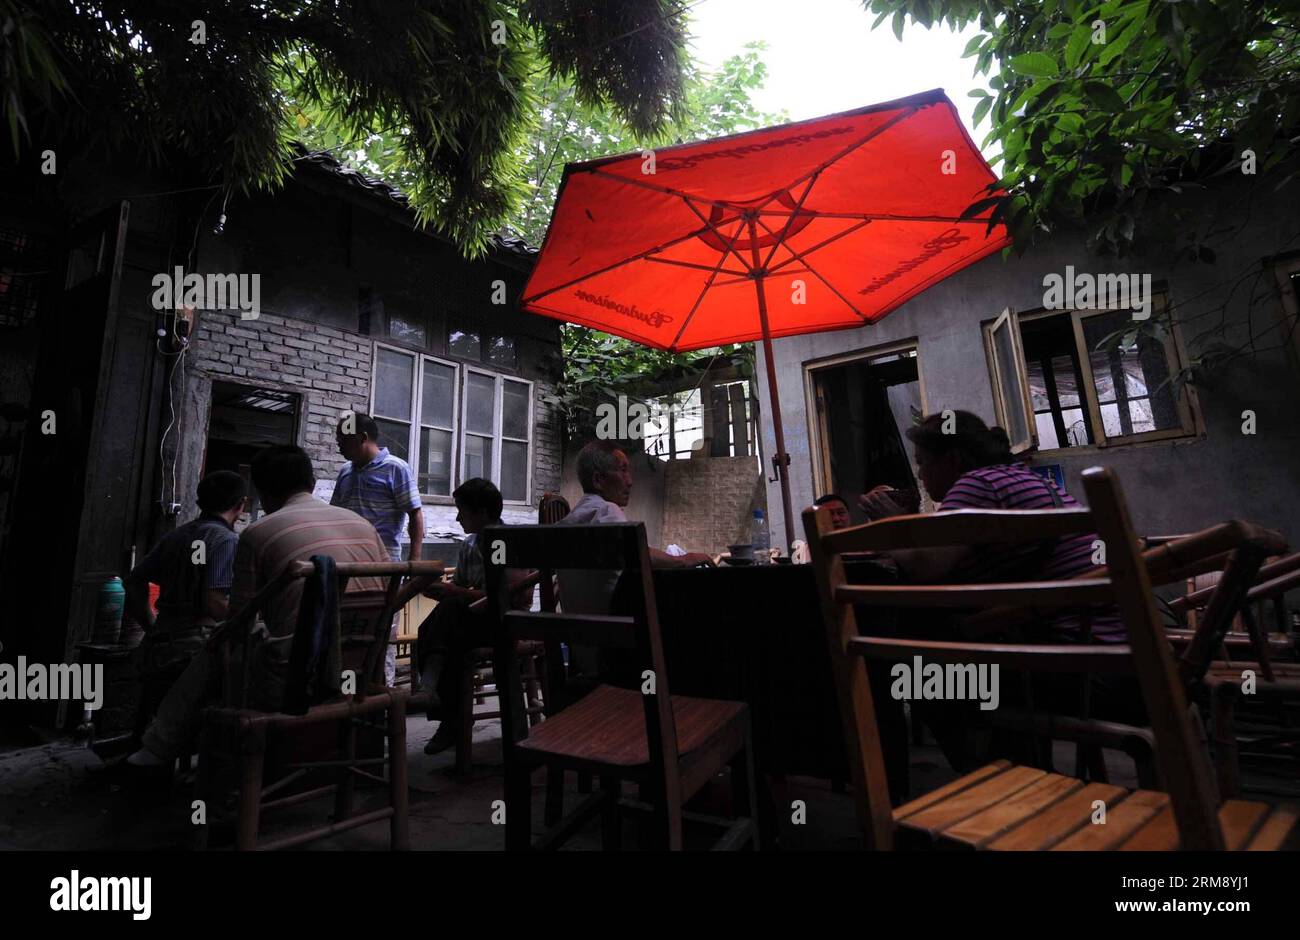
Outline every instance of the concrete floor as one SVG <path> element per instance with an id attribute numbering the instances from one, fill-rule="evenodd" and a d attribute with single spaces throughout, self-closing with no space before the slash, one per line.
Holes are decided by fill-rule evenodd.
<path id="1" fill-rule="evenodd" d="M 147 850 L 187 848 L 192 831 L 188 786 L 176 785 L 170 802 L 141 808 L 120 790 L 93 779 L 90 770 L 103 762 L 82 743 L 62 741 L 0 753 L 0 850 Z M 503 795 L 499 722 L 479 722 L 475 727 L 474 770 L 466 777 L 452 775 L 453 751 L 429 757 L 422 750 L 434 726 L 419 716 L 408 719 L 411 842 L 414 850 L 501 850 L 505 831 L 492 823 L 493 803 Z M 826 781 L 792 777 L 773 789 L 783 850 L 851 849 L 857 844 L 851 796 L 834 792 Z M 925 792 L 954 777 L 936 746 L 912 746 L 911 769 L 913 794 Z M 312 850 L 386 850 L 388 823 L 379 822 L 314 843 Z M 279 812 L 263 832 L 272 837 L 286 825 L 320 824 L 331 809 L 329 798 Z M 1107 753 L 1112 782 L 1124 786 L 1136 786 L 1130 761 Z M 578 850 L 599 848 L 599 823 L 594 821 L 565 847 Z M 544 792 L 542 773 L 534 778 L 534 826 L 540 825 Z M 1072 748 L 1058 744 L 1055 756 L 1058 768 L 1072 768 Z M 380 790 L 359 790 L 358 805 L 383 802 Z M 790 807 L 794 800 L 803 800 L 806 816 L 804 824 L 794 824 Z M 213 847 L 229 843 L 228 829 L 213 834 Z M 623 844 L 635 847 L 635 832 L 630 823 Z M 577 799 L 576 780 L 568 779 L 569 799 Z"/>
<path id="2" fill-rule="evenodd" d="M 149 850 L 186 848 L 192 831 L 188 788 L 178 784 L 169 803 L 144 807 L 132 803 L 124 792 L 92 779 L 92 770 L 103 762 L 82 743 L 67 740 L 0 753 L 0 848 L 14 850 Z M 476 723 L 473 772 L 464 777 L 452 774 L 453 751 L 427 757 L 422 749 L 434 727 L 422 717 L 408 718 L 408 750 L 410 789 L 410 831 L 412 847 L 419 850 L 502 850 L 504 829 L 492 823 L 493 803 L 503 796 L 499 721 Z M 805 802 L 806 823 L 793 825 L 790 811 L 780 812 L 782 848 L 792 849 L 852 848 L 854 840 L 853 808 L 849 796 L 832 792 L 827 782 L 793 777 L 775 797 L 786 807 L 796 799 Z M 314 850 L 384 850 L 387 846 L 388 824 L 379 822 L 311 844 Z M 264 832 L 271 835 L 291 826 L 322 820 L 331 808 L 328 798 L 283 811 Z M 950 776 L 938 753 L 920 753 L 913 765 L 914 774 L 940 782 Z M 566 849 L 599 849 L 599 823 L 595 821 L 566 844 Z M 540 825 L 544 795 L 544 774 L 534 776 L 534 824 Z M 382 792 L 361 790 L 358 803 L 382 805 Z M 628 848 L 636 847 L 635 827 L 630 823 L 623 840 Z M 569 775 L 566 800 L 577 800 L 576 780 Z M 214 832 L 214 846 L 223 842 L 219 829 Z M 708 830 L 699 834 L 707 842 Z"/>

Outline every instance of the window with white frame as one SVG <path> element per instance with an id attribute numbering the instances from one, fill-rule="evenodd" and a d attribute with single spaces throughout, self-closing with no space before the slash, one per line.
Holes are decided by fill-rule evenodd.
<path id="1" fill-rule="evenodd" d="M 1082 446 L 1105 446 L 1194 435 L 1197 427 L 1195 395 L 1189 388 L 1177 393 L 1173 382 L 1184 362 L 1176 327 L 1166 319 L 1166 297 L 1159 293 L 1153 298 L 1154 334 L 1144 334 L 1134 328 L 1133 312 L 1125 309 L 1038 311 L 1022 314 L 1009 310 L 983 327 L 998 422 L 1007 432 L 1014 452 L 1032 448 L 1051 450 Z"/>
<path id="2" fill-rule="evenodd" d="M 422 495 L 448 497 L 459 482 L 472 477 L 485 477 L 498 485 L 506 502 L 528 503 L 531 460 L 532 383 L 463 366 L 426 355 L 376 344 L 371 412 L 380 428 L 381 443 L 412 466 Z"/>
<path id="3" fill-rule="evenodd" d="M 532 415 L 532 386 L 529 382 L 466 367 L 464 386 L 462 479 L 485 477 L 497 484 L 506 502 L 529 502 L 529 479 Z"/>

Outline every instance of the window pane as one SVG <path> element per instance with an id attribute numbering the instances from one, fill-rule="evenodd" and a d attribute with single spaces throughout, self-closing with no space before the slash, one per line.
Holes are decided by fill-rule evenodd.
<path id="1" fill-rule="evenodd" d="M 511 381 L 503 381 L 502 436 L 510 438 L 529 439 L 528 419 L 529 401 L 529 389 L 527 385 Z"/>
<path id="2" fill-rule="evenodd" d="M 516 368 L 517 364 L 515 341 L 512 337 L 500 336 L 491 336 L 488 348 L 488 362 L 507 368 Z"/>
<path id="3" fill-rule="evenodd" d="M 492 452 L 492 439 L 470 435 L 465 436 L 465 479 L 480 477 L 491 480 Z"/>
<path id="4" fill-rule="evenodd" d="M 1105 337 L 1133 324 L 1131 311 L 1119 310 L 1084 319 L 1083 330 L 1098 400 L 1102 404 L 1103 422 L 1107 438 L 1181 427 L 1181 421 L 1169 376 L 1168 362 L 1164 343 L 1150 336 L 1138 336 L 1133 346 L 1122 347 L 1115 345 L 1100 350 L 1095 347 Z"/>
<path id="5" fill-rule="evenodd" d="M 1005 418 L 1009 425 L 1006 429 L 1013 445 L 1029 440 L 1029 432 L 1025 416 L 1023 387 L 1021 382 L 1019 369 L 1015 359 L 1011 331 L 1014 327 L 1013 321 L 1007 321 L 993 333 L 995 356 L 1007 412 Z"/>
<path id="6" fill-rule="evenodd" d="M 1035 414 L 1036 425 L 1040 449 L 1046 450 L 1060 447 L 1057 436 L 1051 411 Z"/>
<path id="7" fill-rule="evenodd" d="M 414 357 L 380 348 L 377 355 L 375 402 L 375 414 L 406 421 L 410 420 L 410 404 L 411 400 Z"/>
<path id="8" fill-rule="evenodd" d="M 409 424 L 376 418 L 376 423 L 378 427 L 380 436 L 379 443 L 381 447 L 387 447 L 392 455 L 400 458 L 409 463 Z"/>
<path id="9" fill-rule="evenodd" d="M 395 313 L 390 309 L 388 316 L 388 330 L 389 336 L 401 342 L 422 347 L 426 346 L 426 330 L 422 318 Z"/>
<path id="10" fill-rule="evenodd" d="M 481 359 L 481 344 L 479 331 L 471 329 L 462 324 L 450 326 L 448 337 L 448 349 L 451 354 L 462 357 L 477 360 Z"/>
<path id="11" fill-rule="evenodd" d="M 421 424 L 449 429 L 453 427 L 453 412 L 455 368 L 427 360 L 424 363 L 424 382 L 422 392 Z"/>
<path id="12" fill-rule="evenodd" d="M 1088 444 L 1087 429 L 1085 425 L 1084 411 L 1080 408 L 1064 410 L 1062 415 L 1067 431 L 1067 441 L 1065 446 L 1084 446 Z"/>
<path id="13" fill-rule="evenodd" d="M 488 376 L 470 372 L 467 377 L 466 431 L 490 435 L 494 434 L 493 418 L 495 390 L 495 380 Z"/>
<path id="14" fill-rule="evenodd" d="M 500 489 L 504 500 L 524 501 L 527 497 L 528 457 L 528 444 L 505 441 L 502 444 Z"/>
<path id="15" fill-rule="evenodd" d="M 1032 409 L 1036 412 L 1050 410 L 1050 399 L 1047 393 L 1047 383 L 1045 371 L 1040 360 L 1031 360 L 1026 363 L 1027 378 L 1029 385 Z"/>
<path id="16" fill-rule="evenodd" d="M 1072 359 L 1068 356 L 1060 356 L 1052 358 L 1052 365 L 1059 401 L 1062 408 L 1080 407 L 1081 402 Z"/>
<path id="17" fill-rule="evenodd" d="M 421 428 L 419 485 L 421 492 L 432 495 L 448 496 L 451 492 L 451 465 L 452 435 L 450 431 Z"/>

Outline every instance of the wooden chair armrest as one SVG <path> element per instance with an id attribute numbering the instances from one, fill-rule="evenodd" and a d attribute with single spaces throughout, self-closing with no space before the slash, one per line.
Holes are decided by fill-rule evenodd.
<path id="1" fill-rule="evenodd" d="M 868 658 L 895 661 L 918 657 L 928 663 L 951 664 L 984 663 L 1004 665 L 1010 668 L 1039 672 L 1099 674 L 1131 674 L 1133 670 L 1131 649 L 1127 644 L 1083 645 L 979 643 L 916 640 L 874 637 L 857 637 L 848 642 L 848 651 Z"/>

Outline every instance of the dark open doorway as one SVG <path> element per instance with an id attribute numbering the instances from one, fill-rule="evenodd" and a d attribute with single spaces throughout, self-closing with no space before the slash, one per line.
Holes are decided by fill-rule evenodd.
<path id="1" fill-rule="evenodd" d="M 224 470 L 234 471 L 244 476 L 251 497 L 248 512 L 237 527 L 257 519 L 262 513 L 257 495 L 251 486 L 250 471 L 251 460 L 258 451 L 268 446 L 296 443 L 300 396 L 290 392 L 226 382 L 213 382 L 211 408 L 203 474 Z"/>
<path id="2" fill-rule="evenodd" d="M 825 492 L 838 493 L 848 501 L 856 522 L 862 518 L 856 504 L 857 495 L 883 484 L 899 489 L 906 500 L 919 505 L 921 496 L 903 434 L 924 409 L 915 348 L 907 348 L 814 369 L 811 373 L 816 400 L 819 453 L 815 455 L 820 496 Z"/>

